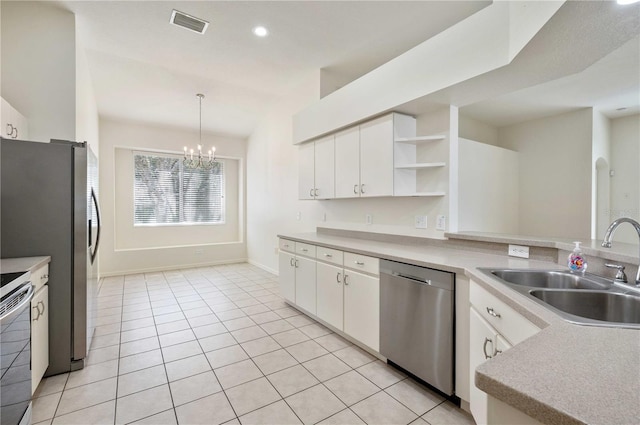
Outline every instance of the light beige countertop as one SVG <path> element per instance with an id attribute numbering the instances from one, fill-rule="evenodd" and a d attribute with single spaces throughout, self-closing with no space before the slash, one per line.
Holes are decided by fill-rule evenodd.
<path id="1" fill-rule="evenodd" d="M 542 329 L 539 333 L 479 366 L 476 371 L 476 385 L 482 390 L 543 423 L 556 424 L 640 424 L 640 330 L 585 326 L 568 323 L 550 311 L 477 269 L 477 267 L 563 269 L 567 268 L 551 262 L 522 259 L 499 255 L 416 244 L 399 244 L 313 233 L 277 235 L 283 238 L 390 260 L 408 262 L 418 265 L 464 274 L 501 299 Z M 542 242 L 558 249 L 555 241 Z"/>
<path id="2" fill-rule="evenodd" d="M 51 256 L 38 256 L 36 257 L 5 258 L 0 260 L 0 269 L 2 273 L 10 273 L 28 271 L 32 271 L 37 269 L 45 265 L 51 261 Z"/>
<path id="3" fill-rule="evenodd" d="M 611 248 L 605 248 L 601 246 L 601 240 L 589 239 L 573 239 L 553 238 L 493 233 L 473 232 L 458 232 L 456 233 L 445 233 L 445 236 L 451 239 L 508 244 L 513 244 L 538 247 L 550 248 L 554 248 L 566 251 L 572 251 L 574 247 L 574 241 L 580 241 L 583 253 L 588 256 L 603 258 L 614 261 L 619 261 L 638 265 L 640 261 L 639 256 L 640 249 L 637 244 L 633 244 L 613 241 Z"/>

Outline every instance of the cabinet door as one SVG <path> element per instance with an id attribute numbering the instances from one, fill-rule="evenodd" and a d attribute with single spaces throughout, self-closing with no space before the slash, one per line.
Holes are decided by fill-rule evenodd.
<path id="1" fill-rule="evenodd" d="M 360 196 L 359 188 L 360 182 L 360 167 L 359 162 L 360 138 L 359 127 L 354 127 L 341 132 L 335 135 L 335 198 L 351 198 Z"/>
<path id="2" fill-rule="evenodd" d="M 379 278 L 369 276 L 355 272 L 345 270 L 344 283 L 344 332 L 378 352 L 379 350 L 379 325 L 380 305 L 379 296 L 380 292 L 379 285 Z"/>
<path id="3" fill-rule="evenodd" d="M 292 303 L 295 303 L 295 259 L 294 255 L 281 251 L 279 254 L 279 278 L 280 292 L 281 296 Z"/>
<path id="4" fill-rule="evenodd" d="M 470 361 L 470 409 L 476 423 L 479 425 L 487 423 L 487 394 L 479 389 L 475 385 L 475 371 L 478 366 L 493 356 L 497 348 L 497 332 L 482 317 L 474 308 L 470 308 L 470 325 L 469 329 L 470 337 L 470 349 L 469 353 Z"/>
<path id="5" fill-rule="evenodd" d="M 13 126 L 15 125 L 12 121 L 12 108 L 10 104 L 5 100 L 1 99 L 0 117 L 1 125 L 1 133 L 2 137 L 7 138 L 13 138 Z"/>
<path id="6" fill-rule="evenodd" d="M 362 197 L 379 196 L 393 196 L 393 176 L 394 172 L 393 155 L 393 114 L 391 114 L 360 125 L 360 192 Z"/>
<path id="7" fill-rule="evenodd" d="M 334 136 L 332 135 L 315 142 L 315 187 L 314 194 L 317 199 L 330 199 L 335 197 L 335 163 L 334 140 Z"/>
<path id="8" fill-rule="evenodd" d="M 316 282 L 317 288 L 317 316 L 331 325 L 338 329 L 343 330 L 343 271 L 342 267 L 327 264 L 318 262 L 317 265 Z"/>
<path id="9" fill-rule="evenodd" d="M 299 167 L 298 174 L 298 183 L 299 199 L 303 200 L 308 199 L 314 199 L 314 190 L 315 186 L 314 179 L 314 142 L 310 142 L 299 145 L 298 152 L 298 163 Z"/>
<path id="10" fill-rule="evenodd" d="M 32 298 L 31 305 L 32 310 L 31 319 L 32 328 L 31 343 L 32 385 L 32 395 L 37 388 L 49 364 L 49 360 L 48 305 L 48 285 L 46 285 Z"/>
<path id="11" fill-rule="evenodd" d="M 315 315 L 316 313 L 316 262 L 317 261 L 301 257 L 296 257 L 295 264 L 295 302 L 298 306 Z"/>

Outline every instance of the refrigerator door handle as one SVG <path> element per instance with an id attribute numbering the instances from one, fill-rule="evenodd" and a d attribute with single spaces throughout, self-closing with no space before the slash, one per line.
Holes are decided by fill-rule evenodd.
<path id="1" fill-rule="evenodd" d="M 98 203 L 96 195 L 94 190 L 92 187 L 91 192 L 91 197 L 95 207 L 96 216 L 97 220 L 97 230 L 95 247 L 91 253 L 91 264 L 95 263 L 95 258 L 97 257 L 97 253 L 99 245 L 101 229 L 101 225 L 100 212 Z"/>

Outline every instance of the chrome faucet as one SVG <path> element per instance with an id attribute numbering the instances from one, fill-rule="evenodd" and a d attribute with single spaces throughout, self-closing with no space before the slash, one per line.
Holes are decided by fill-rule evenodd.
<path id="1" fill-rule="evenodd" d="M 613 221 L 606 231 L 603 242 L 602 243 L 602 247 L 611 248 L 612 245 L 611 240 L 615 231 L 619 225 L 625 222 L 630 223 L 634 227 L 638 234 L 640 245 L 640 223 L 630 218 L 624 217 L 617 219 Z M 635 286 L 640 288 L 640 265 L 639 265 L 635 280 Z M 639 257 L 640 259 L 640 252 Z"/>

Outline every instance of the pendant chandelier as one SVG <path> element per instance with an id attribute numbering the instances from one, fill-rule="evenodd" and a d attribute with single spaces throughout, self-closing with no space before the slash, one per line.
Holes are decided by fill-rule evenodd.
<path id="1" fill-rule="evenodd" d="M 215 159 L 215 147 L 213 147 L 208 152 L 208 157 L 202 155 L 202 100 L 205 96 L 199 93 L 195 95 L 199 98 L 199 143 L 197 146 L 197 154 L 194 159 L 194 149 L 188 150 L 186 146 L 184 148 L 184 154 L 183 163 L 185 167 L 192 169 L 196 169 L 211 170 L 218 165 Z"/>

